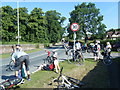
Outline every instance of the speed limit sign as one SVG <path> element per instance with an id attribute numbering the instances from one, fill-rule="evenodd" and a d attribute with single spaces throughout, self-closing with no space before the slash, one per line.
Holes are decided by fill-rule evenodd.
<path id="1" fill-rule="evenodd" d="M 72 23 L 70 27 L 72 31 L 78 31 L 80 27 L 81 26 L 77 24 L 79 23 Z"/>

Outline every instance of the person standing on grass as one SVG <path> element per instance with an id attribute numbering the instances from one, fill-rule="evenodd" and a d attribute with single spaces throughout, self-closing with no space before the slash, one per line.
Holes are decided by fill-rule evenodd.
<path id="1" fill-rule="evenodd" d="M 81 49 L 81 44 L 78 40 L 76 44 L 76 51 L 80 51 Z"/>
<path id="2" fill-rule="evenodd" d="M 95 41 L 95 44 L 93 49 L 94 61 L 97 61 L 99 58 L 98 54 L 100 51 L 100 44 L 99 46 L 98 41 Z"/>
<path id="3" fill-rule="evenodd" d="M 105 48 L 106 51 L 109 56 L 110 56 L 111 52 L 111 50 L 112 46 L 111 46 L 110 42 L 105 43 L 107 44 Z"/>
<path id="4" fill-rule="evenodd" d="M 24 62 L 26 68 L 26 72 L 28 77 L 28 80 L 30 80 L 30 76 L 29 67 L 29 63 L 30 63 L 28 54 L 21 50 L 19 49 L 21 48 L 20 45 L 16 45 L 16 50 L 12 55 L 12 59 L 15 63 L 15 75 L 17 79 L 18 77 L 18 72 L 22 67 Z"/>
<path id="5" fill-rule="evenodd" d="M 101 52 L 99 51 L 101 50 L 100 41 L 97 41 L 98 45 L 98 59 L 100 59 Z"/>

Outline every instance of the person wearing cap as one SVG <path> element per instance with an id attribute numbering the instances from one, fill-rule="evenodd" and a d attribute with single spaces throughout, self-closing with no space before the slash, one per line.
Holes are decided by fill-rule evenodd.
<path id="1" fill-rule="evenodd" d="M 26 71 L 26 72 L 28 76 L 28 80 L 30 80 L 30 76 L 29 67 L 29 63 L 30 63 L 28 54 L 21 50 L 21 49 L 20 45 L 16 45 L 16 51 L 12 54 L 12 58 L 11 58 L 15 63 L 15 75 L 18 79 L 18 72 L 22 67 L 23 63 L 25 63 Z"/>

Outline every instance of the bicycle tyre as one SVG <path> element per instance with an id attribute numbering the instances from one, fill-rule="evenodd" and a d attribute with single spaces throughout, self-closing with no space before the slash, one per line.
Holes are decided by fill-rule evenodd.
<path id="1" fill-rule="evenodd" d="M 83 64 L 84 62 L 84 58 L 82 54 L 80 54 L 82 55 L 78 54 L 75 59 L 75 64 Z"/>
<path id="2" fill-rule="evenodd" d="M 72 50 L 69 50 L 68 53 L 67 59 L 69 63 L 72 63 L 73 55 L 73 54 Z"/>
<path id="3" fill-rule="evenodd" d="M 105 65 L 109 65 L 112 64 L 112 60 L 109 58 L 105 58 L 104 60 L 103 58 L 103 62 Z"/>
<path id="4" fill-rule="evenodd" d="M 12 72 L 14 70 L 15 66 L 15 64 L 13 60 L 12 59 L 9 63 L 9 68 Z"/>

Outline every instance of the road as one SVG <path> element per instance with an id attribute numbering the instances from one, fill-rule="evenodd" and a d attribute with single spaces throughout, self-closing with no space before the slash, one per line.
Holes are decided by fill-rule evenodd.
<path id="1" fill-rule="evenodd" d="M 30 58 L 30 71 L 31 73 L 35 71 L 37 69 L 37 65 L 38 66 L 44 63 L 44 59 L 46 58 L 47 54 L 44 49 L 44 47 L 41 51 L 35 52 L 29 54 Z M 10 58 L 4 58 L 6 59 L 1 59 L 0 63 L 1 62 L 3 63 L 1 64 L 0 65 L 0 72 L 1 70 L 0 77 L 1 75 L 0 82 L 1 82 L 6 78 L 15 74 L 14 73 L 13 71 L 6 71 L 6 67 L 8 64 L 10 60 Z M 67 59 L 67 54 L 66 56 L 65 51 L 63 47 L 61 46 L 54 46 L 54 47 L 47 49 L 50 51 L 56 51 L 58 54 L 60 62 L 61 61 L 62 61 Z M 83 53 L 84 57 L 87 58 L 93 58 L 93 54 L 91 53 Z M 112 57 L 113 56 L 115 57 L 119 55 L 114 53 L 113 53 Z"/>

